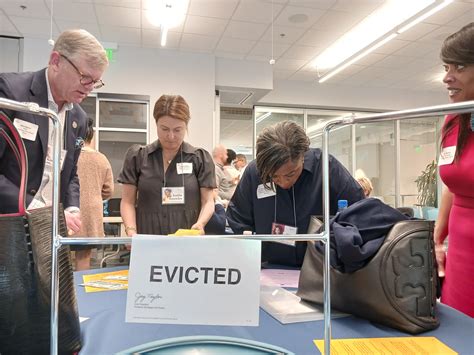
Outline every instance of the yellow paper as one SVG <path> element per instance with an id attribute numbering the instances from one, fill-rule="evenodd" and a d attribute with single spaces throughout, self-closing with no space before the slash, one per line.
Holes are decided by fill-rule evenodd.
<path id="1" fill-rule="evenodd" d="M 397 355 L 415 354 L 420 355 L 445 355 L 458 354 L 435 337 L 392 337 L 390 338 L 371 338 L 349 339 L 331 339 L 331 354 L 336 355 L 343 355 L 347 354 L 356 355 L 376 354 Z M 323 355 L 324 353 L 324 340 L 314 340 L 314 342 Z"/>
<path id="2" fill-rule="evenodd" d="M 169 236 L 196 236 L 200 235 L 200 231 L 195 229 L 179 229 L 173 234 L 169 234 Z"/>
<path id="3" fill-rule="evenodd" d="M 124 289 L 128 288 L 128 268 L 127 270 L 123 270 L 111 272 L 95 274 L 83 275 L 83 282 L 100 281 L 105 281 L 118 284 L 127 285 Z M 94 292 L 98 292 L 111 291 L 113 290 L 108 289 L 85 286 L 85 293 Z M 119 280 L 107 279 L 108 276 L 117 276 L 126 276 L 127 280 Z"/>

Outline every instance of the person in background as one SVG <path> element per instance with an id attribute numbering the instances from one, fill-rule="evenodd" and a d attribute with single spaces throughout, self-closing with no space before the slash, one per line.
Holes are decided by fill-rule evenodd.
<path id="1" fill-rule="evenodd" d="M 234 167 L 239 171 L 240 177 L 241 178 L 245 169 L 247 166 L 247 159 L 245 155 L 243 154 L 237 154 L 236 157 L 236 159 L 234 163 Z"/>
<path id="2" fill-rule="evenodd" d="M 362 188 L 364 191 L 364 196 L 366 197 L 370 197 L 370 195 L 374 189 L 370 180 L 365 174 L 363 170 L 359 169 L 358 168 L 355 172 L 354 176 L 356 180 Z"/>
<path id="3" fill-rule="evenodd" d="M 0 73 L 0 97 L 23 102 L 33 102 L 42 107 L 51 109 L 57 113 L 64 128 L 63 137 L 60 199 L 65 209 L 65 216 L 67 227 L 70 232 L 78 232 L 81 226 L 80 211 L 80 190 L 77 172 L 77 163 L 81 149 L 80 145 L 86 133 L 87 123 L 87 115 L 78 104 L 93 90 L 103 86 L 102 76 L 108 64 L 105 50 L 95 37 L 86 31 L 78 29 L 64 31 L 57 39 L 50 55 L 48 67 L 36 72 L 14 73 Z M 22 136 L 28 155 L 28 174 L 26 203 L 28 209 L 50 206 L 52 202 L 52 125 L 48 119 L 28 113 L 6 110 L 6 114 L 10 117 Z M 17 204 L 19 193 L 20 177 L 13 152 L 5 148 L 5 142 L 0 140 L 0 213 L 17 212 Z"/>
<path id="4" fill-rule="evenodd" d="M 158 140 L 146 146 L 133 145 L 127 152 L 118 180 L 123 185 L 121 205 L 121 213 L 127 235 L 131 236 L 137 233 L 165 235 L 174 233 L 179 229 L 197 229 L 204 235 L 204 228 L 214 212 L 213 190 L 216 186 L 214 164 L 210 155 L 207 151 L 201 148 L 196 148 L 183 141 L 191 118 L 188 104 L 183 97 L 176 95 L 162 95 L 155 103 L 153 115 L 157 125 Z M 169 194 L 172 198 L 164 199 L 167 190 L 172 190 Z"/>
<path id="5" fill-rule="evenodd" d="M 213 158 L 215 165 L 215 170 L 217 181 L 218 194 L 226 206 L 234 192 L 236 184 L 235 183 L 230 175 L 226 174 L 224 167 L 228 158 L 227 153 L 227 149 L 222 145 L 217 145 L 213 150 Z"/>
<path id="6" fill-rule="evenodd" d="M 361 177 L 357 177 L 356 180 L 361 186 L 363 190 L 365 197 L 370 197 L 371 194 L 373 190 L 373 187 L 371 182 L 370 179 L 364 176 L 359 176 Z"/>
<path id="7" fill-rule="evenodd" d="M 78 162 L 78 174 L 81 187 L 80 196 L 82 225 L 80 231 L 73 236 L 78 237 L 104 237 L 103 214 L 103 200 L 107 200 L 112 196 L 114 189 L 113 172 L 110 164 L 105 155 L 95 150 L 93 140 L 94 135 L 93 124 L 93 120 L 89 118 L 87 132 L 84 139 L 85 146 L 81 149 L 81 153 Z M 75 251 L 75 271 L 86 270 L 90 268 L 91 248 L 88 246 L 83 246 L 77 245 L 70 248 Z"/>
<path id="8" fill-rule="evenodd" d="M 442 289 L 441 302 L 453 307 L 474 318 L 474 232 L 474 115 L 471 113 L 447 115 L 442 131 L 441 152 L 438 164 L 441 178 L 444 183 L 438 217 L 435 225 L 434 236 L 435 247 L 439 276 L 444 278 Z M 446 73 L 443 79 L 447 89 L 449 100 L 453 103 L 474 100 L 474 22 L 472 22 L 446 38 L 441 49 L 441 56 Z M 449 238 L 449 247 L 446 255 L 444 244 L 445 238 Z"/>
<path id="9" fill-rule="evenodd" d="M 226 212 L 229 225 L 235 234 L 242 234 L 245 230 L 261 234 L 272 234 L 272 226 L 281 225 L 288 234 L 306 234 L 311 215 L 322 215 L 322 153 L 320 149 L 309 148 L 310 140 L 301 126 L 291 121 L 284 121 L 267 128 L 258 136 L 256 146 L 256 159 L 249 164 L 230 202 Z M 349 205 L 364 198 L 362 189 L 340 162 L 330 155 L 329 161 L 330 193 L 330 214 L 336 214 L 338 206 L 338 200 L 343 199 L 348 200 Z M 299 266 L 302 262 L 306 248 L 306 242 L 296 242 L 296 248 L 272 242 L 262 242 L 262 261 Z"/>
<path id="10" fill-rule="evenodd" d="M 238 170 L 234 167 L 233 163 L 236 159 L 236 155 L 235 151 L 231 149 L 227 149 L 227 157 L 226 161 L 224 165 L 224 171 L 232 180 L 235 186 L 239 181 L 240 175 Z"/>

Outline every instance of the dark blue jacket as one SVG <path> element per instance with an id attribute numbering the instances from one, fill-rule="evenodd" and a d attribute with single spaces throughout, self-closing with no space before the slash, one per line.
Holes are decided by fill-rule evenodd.
<path id="1" fill-rule="evenodd" d="M 77 140 L 85 136 L 87 124 L 87 115 L 78 104 L 74 104 L 74 108 L 66 114 L 64 133 L 64 144 L 67 152 L 61 173 L 60 184 L 60 200 L 66 208 L 72 206 L 79 206 L 79 180 L 77 174 L 77 162 L 80 152 L 80 146 L 77 146 Z M 26 201 L 27 205 L 31 202 L 41 183 L 48 143 L 48 130 L 47 117 L 40 116 L 22 112 L 3 110 L 12 120 L 16 118 L 36 124 L 39 127 L 35 141 L 23 140 L 27 151 L 28 165 L 28 175 Z M 33 102 L 42 107 L 48 108 L 48 99 L 45 69 L 36 72 L 16 73 L 0 73 L 0 97 L 22 102 Z M 18 199 L 20 179 L 19 169 L 13 154 L 4 141 L 0 139 L 0 213 L 18 212 Z"/>
<path id="2" fill-rule="evenodd" d="M 397 222 L 409 219 L 409 218 L 390 206 L 375 198 L 367 198 L 351 205 L 331 219 L 330 224 L 331 233 L 330 238 L 331 254 L 330 258 L 331 266 L 342 272 L 354 272 L 367 264 L 376 253 L 383 243 L 387 234 L 393 226 Z M 325 246 L 318 242 L 315 247 L 322 252 Z"/>

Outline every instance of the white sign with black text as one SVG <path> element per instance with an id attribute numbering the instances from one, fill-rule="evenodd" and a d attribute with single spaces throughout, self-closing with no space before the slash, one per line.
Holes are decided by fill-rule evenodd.
<path id="1" fill-rule="evenodd" d="M 261 243 L 257 241 L 210 237 L 169 237 L 145 235 L 136 235 L 132 240 L 132 248 L 130 264 L 126 311 L 126 322 L 145 323 L 258 326 L 259 318 L 260 268 L 261 252 Z"/>

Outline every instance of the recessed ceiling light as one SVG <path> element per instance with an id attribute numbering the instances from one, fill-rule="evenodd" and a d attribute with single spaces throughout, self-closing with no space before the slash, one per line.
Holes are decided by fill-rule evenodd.
<path id="1" fill-rule="evenodd" d="M 303 23 L 307 21 L 308 21 L 308 16 L 305 14 L 293 14 L 295 15 L 291 15 L 288 19 L 289 22 L 294 23 Z"/>

